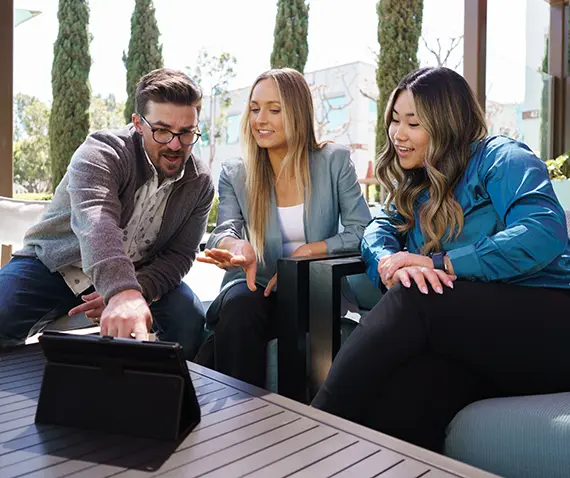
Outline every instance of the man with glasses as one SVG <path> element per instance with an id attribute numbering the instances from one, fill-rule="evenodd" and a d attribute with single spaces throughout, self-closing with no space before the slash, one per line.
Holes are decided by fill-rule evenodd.
<path id="1" fill-rule="evenodd" d="M 182 72 L 160 68 L 144 76 L 137 85 L 133 123 L 118 131 L 101 131 L 91 134 L 74 154 L 66 174 L 57 188 L 52 201 L 40 221 L 28 230 L 24 239 L 24 246 L 0 272 L 0 348 L 18 344 L 64 313 L 82 313 L 101 325 L 101 335 L 145 339 L 149 330 L 156 332 L 159 339 L 180 342 L 187 358 L 192 359 L 201 343 L 204 326 L 204 312 L 200 302 L 182 279 L 190 270 L 205 230 L 214 192 L 209 169 L 191 154 L 192 147 L 200 138 L 199 121 L 202 93 L 195 82 Z"/>

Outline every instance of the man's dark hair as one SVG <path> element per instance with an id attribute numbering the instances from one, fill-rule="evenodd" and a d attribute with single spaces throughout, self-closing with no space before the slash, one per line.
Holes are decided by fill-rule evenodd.
<path id="1" fill-rule="evenodd" d="M 183 106 L 195 106 L 199 114 L 201 107 L 202 91 L 198 84 L 182 71 L 165 68 L 161 68 L 152 71 L 141 78 L 137 85 L 135 99 L 135 113 L 145 115 L 148 101 L 152 101 L 156 103 L 171 103 Z"/>

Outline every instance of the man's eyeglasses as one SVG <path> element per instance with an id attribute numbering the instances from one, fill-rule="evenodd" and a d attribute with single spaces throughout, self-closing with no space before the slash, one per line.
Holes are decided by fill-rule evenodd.
<path id="1" fill-rule="evenodd" d="M 180 133 L 176 133 L 164 128 L 155 128 L 149 123 L 143 115 L 139 114 L 139 116 L 148 127 L 151 130 L 154 141 L 160 144 L 168 144 L 176 137 L 178 137 L 181 144 L 185 146 L 190 146 L 196 143 L 200 137 L 201 133 L 198 127 L 194 129 Z"/>

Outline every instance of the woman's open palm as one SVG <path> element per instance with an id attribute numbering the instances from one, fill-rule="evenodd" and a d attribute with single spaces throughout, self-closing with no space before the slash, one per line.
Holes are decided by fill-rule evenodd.
<path id="1" fill-rule="evenodd" d="M 242 267 L 246 275 L 246 279 L 248 287 L 251 291 L 255 291 L 256 287 L 255 282 L 257 270 L 257 262 L 254 250 L 249 242 L 242 240 L 237 240 L 231 245 L 230 250 L 213 248 L 204 250 L 204 256 L 199 256 L 196 258 L 198 262 L 213 264 L 223 269 L 231 267 Z"/>

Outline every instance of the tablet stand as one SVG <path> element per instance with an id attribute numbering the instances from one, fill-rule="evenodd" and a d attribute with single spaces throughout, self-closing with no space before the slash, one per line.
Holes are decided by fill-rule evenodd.
<path id="1" fill-rule="evenodd" d="M 68 363 L 47 362 L 44 375 L 36 415 L 36 422 L 40 423 L 80 428 L 168 440 L 177 440 L 199 421 L 199 407 L 198 417 L 194 416 L 196 407 L 192 403 L 192 396 L 185 392 L 184 379 L 178 375 L 125 369 L 118 360 L 107 360 L 97 366 Z"/>

